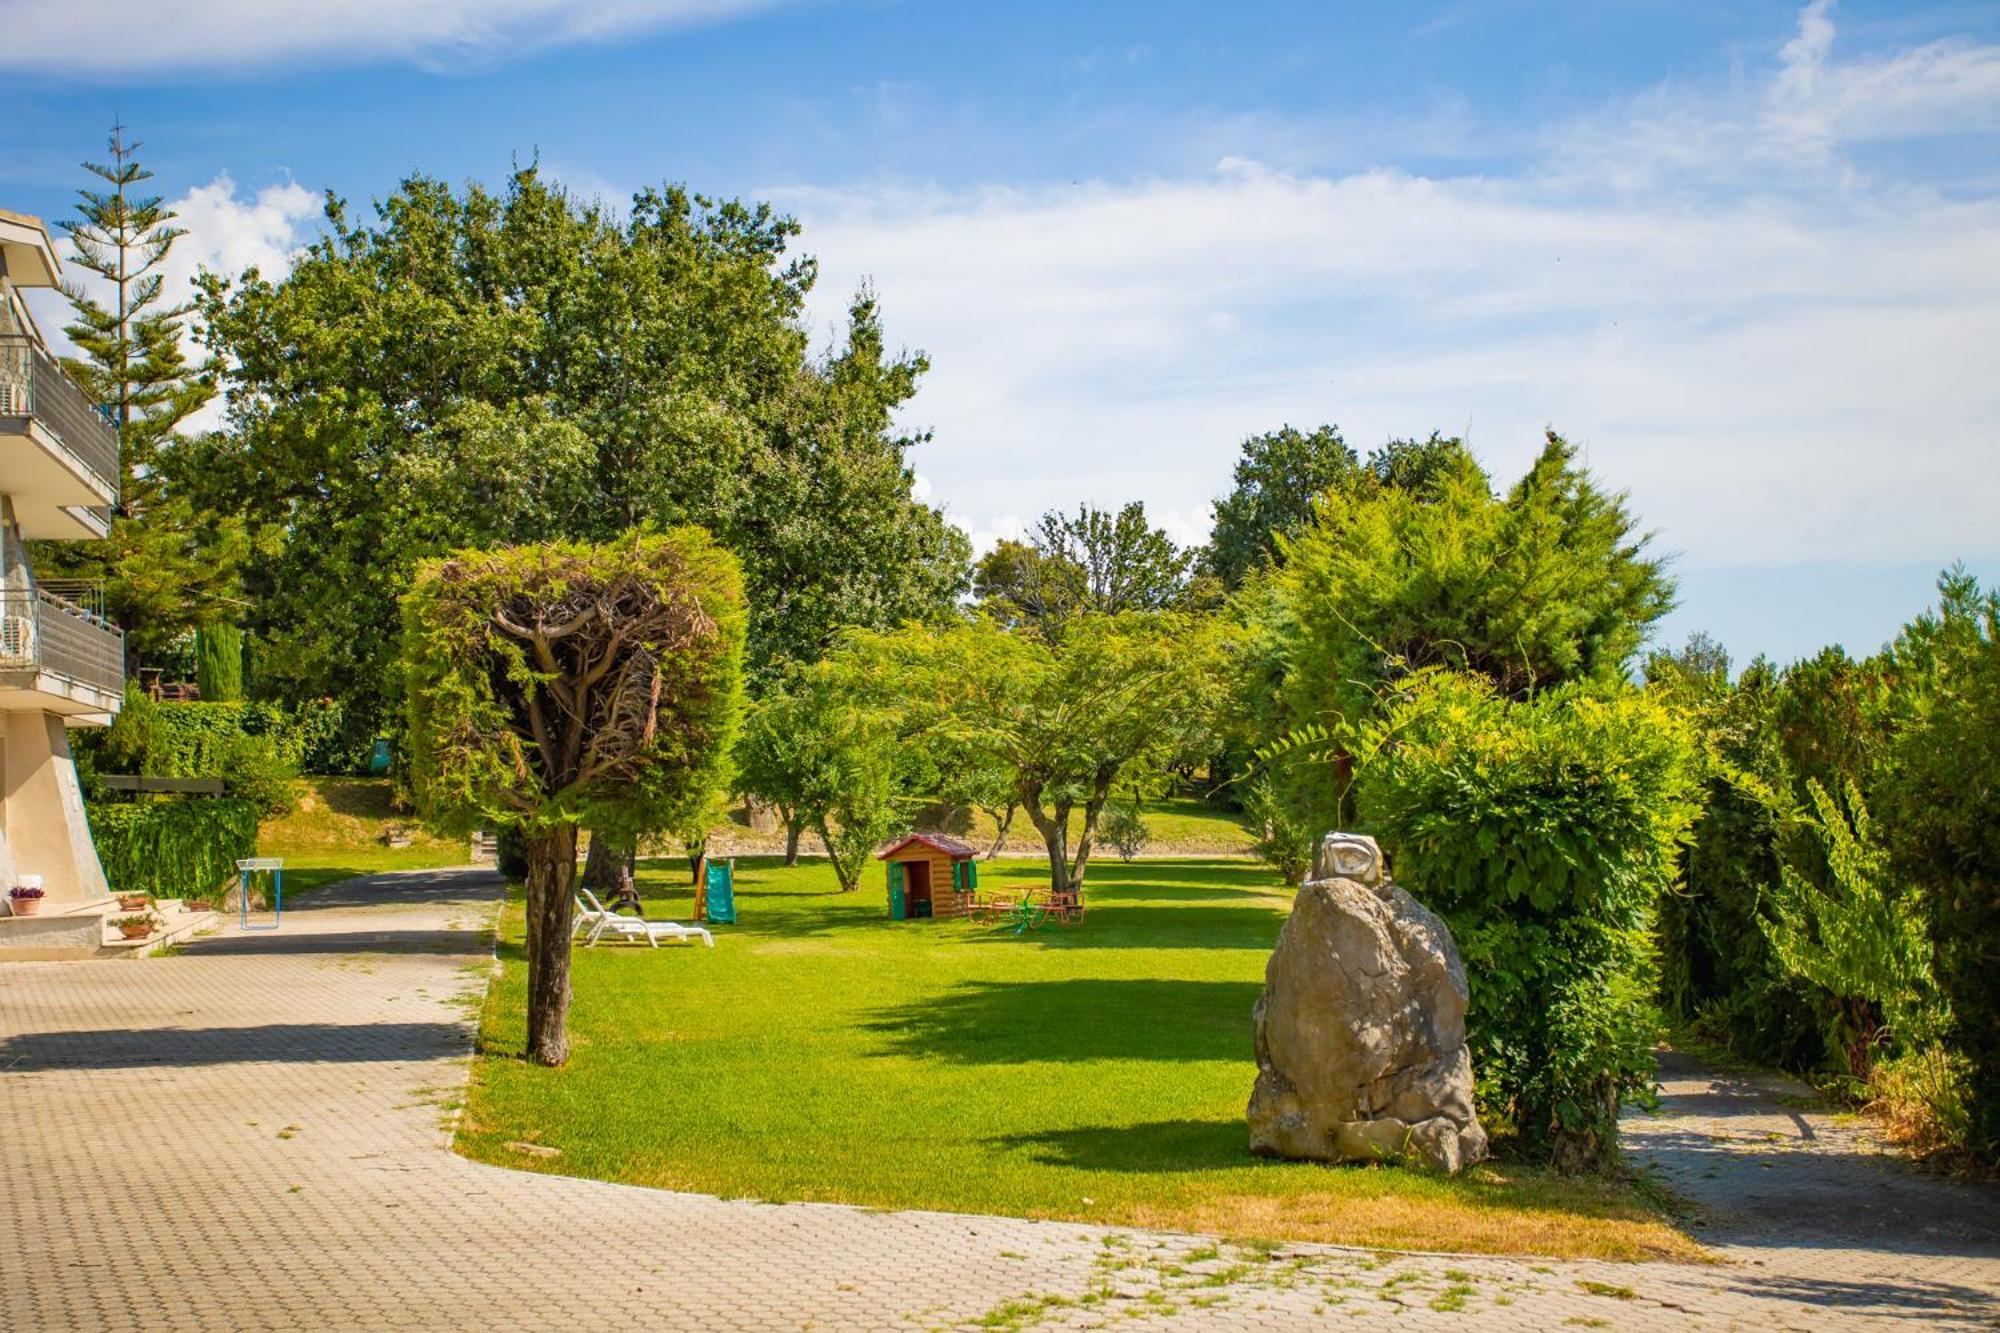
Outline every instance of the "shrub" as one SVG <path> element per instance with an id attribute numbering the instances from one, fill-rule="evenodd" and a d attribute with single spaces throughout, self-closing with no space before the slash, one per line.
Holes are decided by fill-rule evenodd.
<path id="1" fill-rule="evenodd" d="M 155 702 L 136 686 L 129 687 L 118 720 L 88 751 L 85 767 L 93 774 L 116 772 L 175 778 L 221 778 L 232 794 L 249 800 L 265 815 L 281 814 L 291 809 L 296 799 L 295 778 L 299 771 L 306 733 L 278 706 L 267 703 L 223 702 Z"/>
<path id="2" fill-rule="evenodd" d="M 1129 862 L 1142 851 L 1150 836 L 1150 830 L 1135 803 L 1127 802 L 1114 802 L 1106 810 L 1099 824 L 1100 835 L 1118 854 L 1122 861 Z"/>
<path id="3" fill-rule="evenodd" d="M 1651 934 L 1658 897 L 1672 883 L 1679 846 L 1694 813 L 1692 749 L 1686 729 L 1656 701 L 1627 691 L 1601 698 L 1576 685 L 1511 702 L 1479 678 L 1428 670 L 1409 678 L 1380 722 L 1365 730 L 1357 792 L 1365 827 L 1383 841 L 1398 879 L 1446 919 L 1464 956 L 1471 996 L 1467 1030 L 1484 1114 L 1515 1134 L 1523 1150 L 1568 1170 L 1601 1168 L 1614 1160 L 1620 1098 L 1651 1089 L 1654 967 Z"/>
<path id="4" fill-rule="evenodd" d="M 1244 812 L 1254 833 L 1253 850 L 1291 885 L 1302 884 L 1310 866 L 1315 834 L 1306 823 L 1292 813 L 1292 808 L 1277 795 L 1267 775 L 1251 784 L 1244 802 Z"/>
<path id="5" fill-rule="evenodd" d="M 209 702 L 234 702 L 243 698 L 243 642 L 241 629 L 229 623 L 199 629 L 196 638 L 196 680 L 201 700 Z"/>
<path id="6" fill-rule="evenodd" d="M 168 898 L 205 898 L 227 883 L 235 874 L 234 862 L 255 855 L 259 811 L 250 802 L 238 799 L 188 798 L 91 806 L 88 816 L 100 860 L 112 889 L 125 894 L 145 893 Z"/>
<path id="7" fill-rule="evenodd" d="M 1981 590 L 1970 577 L 1955 569 L 1940 580 L 1940 608 L 1909 625 L 1887 655 L 1899 688 L 1896 704 L 1898 725 L 1879 795 L 1870 793 L 1887 831 L 1895 871 L 1923 894 L 1933 943 L 1938 989 L 1951 1017 L 1946 1043 L 1963 1067 L 1967 1145 L 1991 1161 L 2000 1160 L 2000 888 L 2000 723 L 2000 590 Z"/>

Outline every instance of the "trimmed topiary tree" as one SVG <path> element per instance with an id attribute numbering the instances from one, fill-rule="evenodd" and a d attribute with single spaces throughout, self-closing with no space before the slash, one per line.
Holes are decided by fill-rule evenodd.
<path id="1" fill-rule="evenodd" d="M 460 834 L 480 825 L 520 830 L 527 852 L 528 1057 L 547 1066 L 565 1063 L 577 832 L 581 824 L 616 836 L 672 826 L 708 803 L 728 779 L 728 759 L 739 719 L 746 612 L 738 563 L 699 528 L 680 528 L 664 534 L 635 532 L 604 546 L 558 543 L 459 553 L 423 564 L 403 601 L 410 779 L 424 815 L 443 830 Z"/>

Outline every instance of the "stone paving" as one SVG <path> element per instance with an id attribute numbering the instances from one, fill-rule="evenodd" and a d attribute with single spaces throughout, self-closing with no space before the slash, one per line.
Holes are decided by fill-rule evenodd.
<path id="1" fill-rule="evenodd" d="M 464 1083 L 472 1014 L 490 967 L 484 935 L 497 883 L 487 871 L 384 875 L 314 894 L 272 935 L 227 930 L 162 960 L 0 966 L 0 1330 L 565 1329 L 1304 1328 L 1313 1326 L 1670 1328 L 1991 1327 L 2000 1305 L 2000 1253 L 1991 1191 L 1956 1192 L 1876 1158 L 1857 1135 L 1828 1117 L 1788 1109 L 1783 1091 L 1671 1064 L 1664 1114 L 1633 1123 L 1634 1140 L 1685 1191 L 1708 1202 L 1705 1232 L 1726 1261 L 1705 1267 L 1383 1255 L 1312 1246 L 1261 1249 L 1184 1236 L 995 1218 L 732 1201 L 510 1171 L 468 1162 L 448 1152 L 449 1122 Z"/>

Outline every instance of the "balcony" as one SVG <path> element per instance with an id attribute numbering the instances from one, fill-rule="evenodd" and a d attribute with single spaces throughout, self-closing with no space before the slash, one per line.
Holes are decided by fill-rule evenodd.
<path id="1" fill-rule="evenodd" d="M 84 393 L 62 371 L 57 361 L 35 339 L 20 335 L 0 335 L 0 485 L 13 500 L 17 520 L 23 537 L 45 539 L 85 539 L 103 536 L 109 529 L 109 509 L 118 502 L 120 478 L 118 437 L 116 431 Z"/>
<path id="2" fill-rule="evenodd" d="M 124 646 L 122 632 L 93 608 L 94 587 L 82 584 L 54 584 L 29 590 L 0 589 L 0 711 L 35 709 L 87 722 L 108 720 L 118 709 L 124 687 Z"/>

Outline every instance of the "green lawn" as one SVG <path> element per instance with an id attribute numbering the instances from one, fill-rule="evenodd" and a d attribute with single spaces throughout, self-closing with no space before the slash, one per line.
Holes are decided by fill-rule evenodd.
<path id="1" fill-rule="evenodd" d="M 462 865 L 469 862 L 469 844 L 458 839 L 438 839 L 421 831 L 414 816 L 393 810 L 391 784 L 381 779 L 316 777 L 303 780 L 298 806 L 286 815 L 263 822 L 258 833 L 258 855 L 284 858 L 287 897 L 351 877 L 385 871 Z M 410 846 L 391 849 L 383 839 L 390 826 L 411 828 L 414 837 Z"/>
<path id="2" fill-rule="evenodd" d="M 1242 1115 L 1252 1078 L 1250 1011 L 1288 901 L 1265 869 L 1249 863 L 1183 861 L 1093 865 L 1087 922 L 1022 936 L 957 921 L 890 923 L 878 870 L 854 896 L 839 896 L 823 862 L 788 870 L 767 861 L 738 861 L 740 925 L 718 928 L 715 949 L 597 948 L 576 953 L 572 1064 L 555 1072 L 521 1062 L 524 996 L 518 903 L 503 916 L 502 974 L 486 1005 L 481 1055 L 457 1144 L 469 1156 L 510 1166 L 765 1200 L 822 1200 L 1150 1225 L 1248 1237 L 1317 1239 L 1366 1245 L 1639 1257 L 1694 1250 L 1619 1185 L 1568 1182 L 1512 1167 L 1483 1167 L 1455 1181 L 1392 1168 L 1339 1168 L 1259 1161 L 1247 1153 Z M 650 915 L 686 920 L 691 905 L 684 872 L 661 862 L 642 878 Z M 1045 872 L 1030 863 L 988 863 L 983 884 L 1035 884 Z M 520 1151 L 521 1142 L 559 1150 L 558 1157 Z"/>

